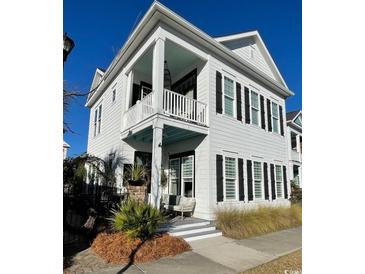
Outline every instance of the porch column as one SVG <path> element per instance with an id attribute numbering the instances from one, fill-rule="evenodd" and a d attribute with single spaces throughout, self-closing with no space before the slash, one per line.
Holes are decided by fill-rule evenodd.
<path id="1" fill-rule="evenodd" d="M 162 158 L 162 143 L 163 125 L 160 125 L 156 123 L 153 126 L 153 130 L 152 153 L 152 159 L 151 188 L 151 205 L 159 209 L 160 201 L 160 180 L 161 176 Z"/>
<path id="2" fill-rule="evenodd" d="M 125 110 L 129 110 L 128 109 L 131 103 L 132 99 L 133 86 L 133 82 L 134 74 L 133 69 L 131 69 L 127 76 L 127 81 L 126 94 L 127 96 L 125 104 Z"/>
<path id="3" fill-rule="evenodd" d="M 155 93 L 153 103 L 153 105 L 157 113 L 163 113 L 163 99 L 164 77 L 164 67 L 165 43 L 165 39 L 161 37 L 158 37 L 155 42 L 153 53 L 152 79 L 153 90 Z"/>

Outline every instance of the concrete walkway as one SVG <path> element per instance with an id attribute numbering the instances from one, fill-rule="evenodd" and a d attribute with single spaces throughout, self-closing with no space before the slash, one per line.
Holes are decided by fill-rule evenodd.
<path id="1" fill-rule="evenodd" d="M 187 273 L 196 274 L 206 273 L 217 274 L 225 274 L 238 273 L 275 259 L 281 256 L 297 250 L 301 248 L 301 227 L 300 227 L 242 240 L 234 240 L 222 236 L 195 241 L 190 243 L 193 250 L 170 258 L 164 258 L 154 262 L 135 265 L 131 266 L 127 271 L 121 272 L 124 266 L 112 266 L 92 272 L 91 273 L 117 274 L 121 273 L 134 274 L 141 274 L 145 273 L 152 274 L 156 273 L 163 274 L 183 274 Z"/>

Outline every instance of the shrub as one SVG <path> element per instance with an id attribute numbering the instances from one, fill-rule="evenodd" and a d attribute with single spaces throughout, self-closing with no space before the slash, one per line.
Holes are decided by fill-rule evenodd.
<path id="1" fill-rule="evenodd" d="M 113 217 L 111 219 L 112 226 L 115 231 L 120 231 L 124 232 L 127 237 L 131 239 L 135 239 L 138 238 L 142 240 L 145 240 L 151 237 L 156 231 L 159 226 L 163 221 L 163 217 L 157 209 L 146 203 L 140 202 L 132 199 L 128 199 L 127 201 L 121 203 L 116 210 L 112 210 Z"/>
<path id="2" fill-rule="evenodd" d="M 244 210 L 231 208 L 218 210 L 216 214 L 217 222 L 217 226 L 224 234 L 226 236 L 237 239 L 241 239 L 264 234 L 301 225 L 302 223 L 302 219 L 301 206 L 296 204 L 289 207 L 260 207 L 256 209 Z"/>
<path id="3" fill-rule="evenodd" d="M 301 203 L 302 201 L 302 190 L 299 186 L 296 181 L 292 180 L 291 183 L 291 194 L 290 201 L 293 203 Z"/>

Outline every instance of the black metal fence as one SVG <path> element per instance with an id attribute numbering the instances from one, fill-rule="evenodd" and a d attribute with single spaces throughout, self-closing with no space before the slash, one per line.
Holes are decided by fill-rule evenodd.
<path id="1" fill-rule="evenodd" d="M 107 218 L 111 216 L 111 209 L 116 207 L 121 201 L 126 198 L 124 194 L 118 194 L 118 190 L 114 187 L 96 185 L 92 186 L 83 186 L 81 192 L 79 187 L 77 191 L 71 186 L 64 185 L 63 202 L 63 241 L 64 245 L 67 245 L 84 243 L 91 240 L 95 232 L 102 230 L 107 225 Z M 91 209 L 95 210 L 97 217 L 93 229 L 88 231 L 83 227 L 90 216 L 90 211 Z"/>

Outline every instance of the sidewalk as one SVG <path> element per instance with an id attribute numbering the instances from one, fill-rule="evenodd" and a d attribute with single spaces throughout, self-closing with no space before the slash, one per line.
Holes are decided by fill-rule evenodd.
<path id="1" fill-rule="evenodd" d="M 98 267 L 88 270 L 89 273 L 117 274 L 121 273 L 132 274 L 141 274 L 145 273 L 152 274 L 156 273 L 165 274 L 173 273 L 178 274 L 188 273 L 193 274 L 209 273 L 214 274 L 228 274 L 241 272 L 256 266 L 260 265 L 301 248 L 301 227 L 300 227 L 242 240 L 234 240 L 222 236 L 190 242 L 193 250 L 174 257 L 161 259 L 153 262 L 135 265 L 131 266 L 127 271 L 121 272 L 124 266 L 107 266 L 103 268 Z M 70 273 L 80 273 L 78 272 L 72 272 L 72 267 Z M 86 256 L 92 256 L 88 253 Z"/>

